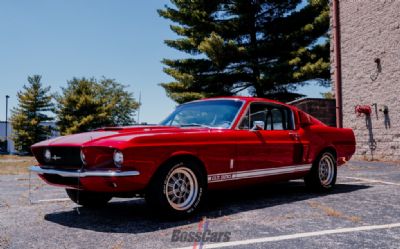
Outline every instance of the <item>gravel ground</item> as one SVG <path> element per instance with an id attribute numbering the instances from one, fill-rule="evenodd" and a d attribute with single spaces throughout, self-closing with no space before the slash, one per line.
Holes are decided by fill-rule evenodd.
<path id="1" fill-rule="evenodd" d="M 355 228 L 367 226 L 400 223 L 400 165 L 387 163 L 353 161 L 339 169 L 337 186 L 335 190 L 328 194 L 314 194 L 307 191 L 302 181 L 274 184 L 241 190 L 218 192 L 212 193 L 206 209 L 196 216 L 187 220 L 179 221 L 168 221 L 156 219 L 148 210 L 142 199 L 113 199 L 109 205 L 99 210 L 82 209 L 67 199 L 63 189 L 45 185 L 35 175 L 29 182 L 29 175 L 0 175 L 0 248 L 110 248 L 114 249 L 127 248 L 172 248 L 186 246 L 193 246 L 193 242 L 170 242 L 173 231 L 177 229 L 188 232 L 197 231 L 200 222 L 205 216 L 210 232 L 230 232 L 230 241 L 246 241 L 241 245 L 231 246 L 227 248 L 400 248 L 400 226 L 388 228 L 340 233 L 322 234 L 327 230 L 343 228 Z M 291 235 L 296 237 L 278 237 L 269 242 L 251 243 L 250 239 L 273 237 Z M 306 238 L 298 233 L 321 232 Z"/>

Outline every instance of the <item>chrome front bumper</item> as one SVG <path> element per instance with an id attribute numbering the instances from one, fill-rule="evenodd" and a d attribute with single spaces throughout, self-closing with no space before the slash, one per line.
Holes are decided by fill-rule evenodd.
<path id="1" fill-rule="evenodd" d="M 136 176 L 140 175 L 139 171 L 93 171 L 71 170 L 66 170 L 48 169 L 44 169 L 39 166 L 30 166 L 29 169 L 31 171 L 38 174 L 45 174 L 58 175 L 64 177 L 90 177 L 94 176 L 99 177 L 117 177 L 132 176 Z"/>

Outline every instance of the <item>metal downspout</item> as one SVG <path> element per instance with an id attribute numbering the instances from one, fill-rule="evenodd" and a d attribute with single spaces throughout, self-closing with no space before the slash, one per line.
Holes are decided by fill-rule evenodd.
<path id="1" fill-rule="evenodd" d="M 342 94 L 342 89 L 341 54 L 340 31 L 339 7 L 339 0 L 333 0 L 333 29 L 334 41 L 333 39 L 334 45 L 334 61 L 335 65 L 334 74 L 335 87 L 336 107 L 336 125 L 339 129 L 343 127 L 343 117 Z"/>

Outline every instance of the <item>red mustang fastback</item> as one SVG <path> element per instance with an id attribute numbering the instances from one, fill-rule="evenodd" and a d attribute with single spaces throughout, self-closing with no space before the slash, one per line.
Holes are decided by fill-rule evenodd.
<path id="1" fill-rule="evenodd" d="M 332 189 L 335 184 L 338 166 L 348 161 L 355 151 L 355 138 L 352 129 L 340 129 L 327 126 L 316 119 L 292 106 L 266 99 L 246 97 L 226 97 L 198 100 L 181 105 L 159 125 L 104 128 L 90 132 L 60 137 L 38 143 L 32 146 L 32 150 L 39 164 L 30 168 L 48 183 L 66 188 L 69 198 L 80 205 L 94 207 L 105 204 L 113 197 L 128 197 L 143 195 L 150 206 L 169 215 L 184 216 L 196 211 L 209 190 L 235 187 L 264 182 L 281 181 L 304 178 L 306 185 L 312 189 L 322 191 Z"/>

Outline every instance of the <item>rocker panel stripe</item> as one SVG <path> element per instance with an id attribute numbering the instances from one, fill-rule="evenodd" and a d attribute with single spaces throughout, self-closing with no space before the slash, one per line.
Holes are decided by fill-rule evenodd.
<path id="1" fill-rule="evenodd" d="M 251 178 L 270 176 L 292 173 L 302 172 L 310 170 L 312 165 L 310 164 L 305 164 L 303 165 L 297 165 L 293 166 L 281 167 L 262 169 L 243 171 L 230 172 L 217 174 L 213 174 L 208 176 L 208 183 L 236 180 Z"/>

